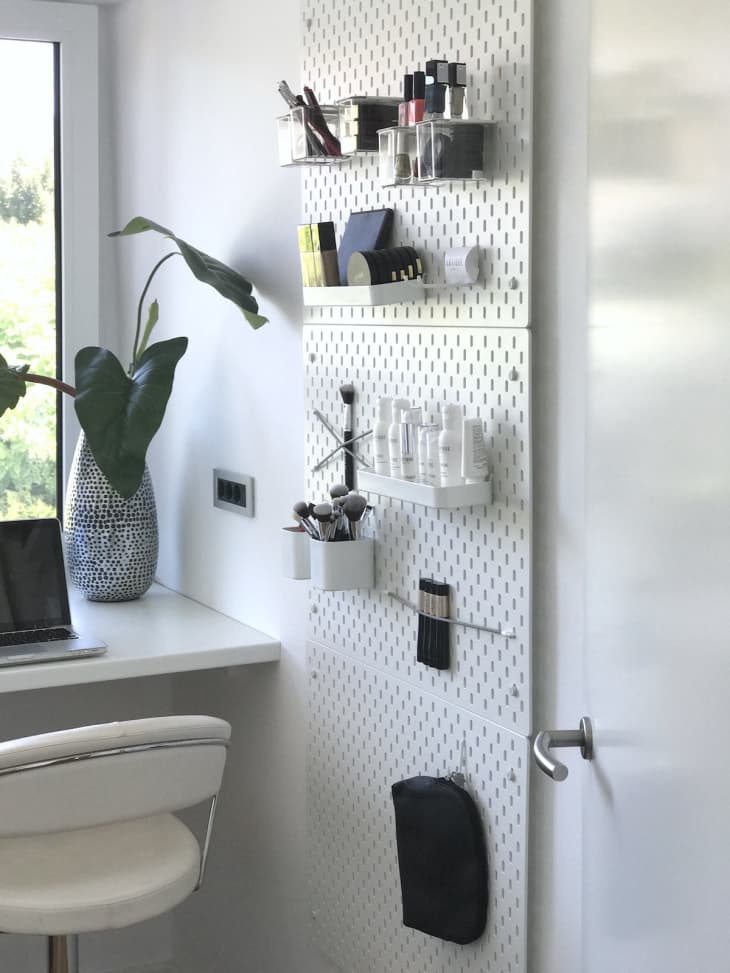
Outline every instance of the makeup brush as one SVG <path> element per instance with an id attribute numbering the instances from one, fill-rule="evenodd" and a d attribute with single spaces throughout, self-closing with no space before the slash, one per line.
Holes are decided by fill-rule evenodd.
<path id="1" fill-rule="evenodd" d="M 294 513 L 308 522 L 310 527 L 314 530 L 316 529 L 314 524 L 312 521 L 312 515 L 313 505 L 310 504 L 304 501 L 299 501 L 294 504 L 293 509 Z"/>
<path id="2" fill-rule="evenodd" d="M 340 386 L 339 392 L 345 406 L 343 424 L 343 440 L 345 445 L 351 448 L 351 444 L 353 437 L 353 406 L 355 395 L 355 391 L 354 387 L 351 383 L 347 383 Z M 354 460 L 351 452 L 345 449 L 345 472 L 344 481 L 349 490 L 355 490 Z"/>
<path id="3" fill-rule="evenodd" d="M 299 515 L 295 512 L 293 512 L 292 517 L 309 536 L 315 539 L 319 539 L 317 531 L 315 527 L 311 525 L 309 521 Z"/>
<path id="4" fill-rule="evenodd" d="M 347 496 L 350 491 L 348 487 L 344 484 L 340 483 L 330 487 L 329 494 L 333 501 Z"/>
<path id="5" fill-rule="evenodd" d="M 333 512 L 332 505 L 328 503 L 322 503 L 315 506 L 313 514 L 319 525 L 319 533 L 321 541 L 329 540 L 330 528 L 332 521 L 332 516 Z"/>
<path id="6" fill-rule="evenodd" d="M 367 505 L 367 501 L 365 497 L 357 494 L 352 494 L 346 498 L 343 506 L 343 510 L 348 520 L 349 524 L 350 536 L 352 540 L 357 540 L 360 535 L 360 522 Z"/>

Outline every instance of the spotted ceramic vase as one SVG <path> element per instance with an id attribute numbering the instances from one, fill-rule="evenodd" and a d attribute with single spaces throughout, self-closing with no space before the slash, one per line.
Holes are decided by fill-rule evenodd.
<path id="1" fill-rule="evenodd" d="M 117 602 L 137 599 L 149 589 L 156 571 L 158 554 L 158 532 L 155 499 L 150 475 L 146 466 L 141 484 L 133 496 L 126 500 L 112 487 L 97 465 L 83 433 L 76 447 L 68 484 L 64 525 L 66 556 L 71 581 L 90 601 Z"/>

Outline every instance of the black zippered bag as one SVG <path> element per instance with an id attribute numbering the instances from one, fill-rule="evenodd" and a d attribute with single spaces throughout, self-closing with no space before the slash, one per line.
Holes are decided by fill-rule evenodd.
<path id="1" fill-rule="evenodd" d="M 487 858 L 483 827 L 478 808 L 468 792 L 449 779 L 420 776 L 398 782 L 392 786 L 404 924 L 432 936 L 460 944 L 467 944 L 479 938 L 485 930 L 487 917 Z"/>

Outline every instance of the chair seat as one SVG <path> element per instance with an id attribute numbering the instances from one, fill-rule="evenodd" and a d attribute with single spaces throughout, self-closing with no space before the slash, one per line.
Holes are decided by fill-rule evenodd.
<path id="1" fill-rule="evenodd" d="M 184 900 L 197 885 L 200 863 L 200 851 L 196 839 L 186 826 L 170 813 L 102 826 L 50 834 L 0 839 L 0 930 L 9 933 L 67 935 L 126 926 L 162 914 Z"/>

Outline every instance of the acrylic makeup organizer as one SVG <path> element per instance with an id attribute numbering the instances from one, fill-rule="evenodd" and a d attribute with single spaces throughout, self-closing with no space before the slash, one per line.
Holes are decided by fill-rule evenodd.
<path id="1" fill-rule="evenodd" d="M 452 182 L 479 182 L 488 178 L 495 166 L 495 144 L 497 129 L 496 123 L 459 119 L 435 119 L 421 122 L 413 126 L 396 126 L 379 131 L 379 176 L 381 187 L 412 186 L 433 187 Z"/>
<path id="2" fill-rule="evenodd" d="M 349 162 L 352 154 L 330 155 L 321 149 L 322 144 L 317 138 L 316 132 L 312 133 L 310 125 L 312 110 L 307 105 L 292 109 L 277 118 L 277 130 L 279 165 L 283 167 L 319 165 L 339 165 Z M 341 115 L 341 108 L 336 105 L 321 105 L 320 110 L 332 135 L 339 139 Z"/>

